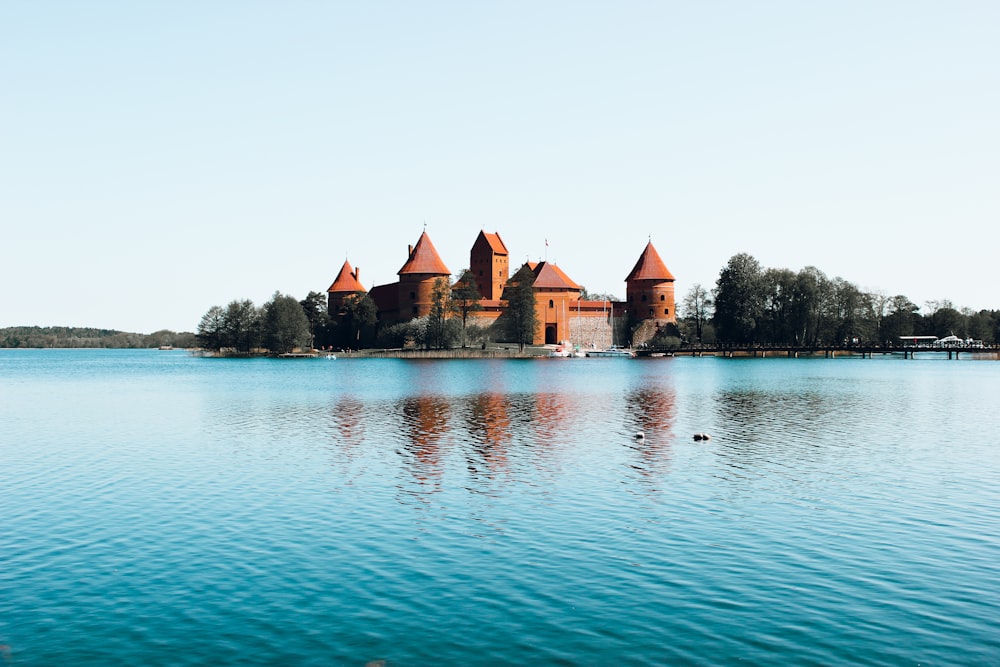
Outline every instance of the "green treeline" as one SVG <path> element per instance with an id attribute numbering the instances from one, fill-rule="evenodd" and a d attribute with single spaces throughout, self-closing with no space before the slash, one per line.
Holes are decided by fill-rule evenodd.
<path id="1" fill-rule="evenodd" d="M 250 299 L 234 300 L 225 307 L 213 306 L 202 317 L 197 329 L 197 338 L 202 348 L 217 350 L 228 350 L 233 353 L 246 355 L 267 350 L 277 353 L 286 353 L 298 348 L 312 347 L 313 336 L 305 305 L 292 297 L 275 292 L 272 298 L 262 307 L 256 307 Z M 313 309 L 321 309 L 322 295 L 310 292 L 310 297 L 316 297 Z"/>
<path id="2" fill-rule="evenodd" d="M 742 253 L 733 256 L 720 272 L 713 290 L 695 284 L 679 304 L 677 326 L 662 327 L 648 345 L 671 347 L 702 344 L 805 346 L 895 345 L 901 336 L 917 335 L 955 336 L 977 340 L 989 345 L 1000 342 L 1000 311 L 956 309 L 950 301 L 929 302 L 923 310 L 904 295 L 889 296 L 876 291 L 863 290 L 841 277 L 830 278 L 813 266 L 796 271 L 764 267 L 752 256 Z M 302 302 L 277 292 L 267 304 L 258 308 L 250 300 L 234 301 L 224 307 L 214 306 L 202 317 L 197 338 L 202 347 L 238 354 L 289 352 L 298 348 L 361 349 L 375 347 L 393 348 L 446 349 L 489 342 L 531 343 L 537 327 L 531 272 L 525 267 L 506 284 L 507 310 L 493 325 L 483 328 L 468 320 L 481 307 L 474 278 L 466 269 L 453 281 L 440 277 L 434 285 L 430 314 L 397 324 L 380 323 L 371 297 L 362 291 L 347 297 L 329 315 L 324 294 L 311 292 Z M 620 339 L 631 345 L 628 334 L 643 322 L 626 322 Z"/>
<path id="3" fill-rule="evenodd" d="M 538 325 L 535 311 L 531 270 L 525 267 L 508 281 L 507 294 L 509 305 L 506 313 L 490 326 L 482 327 L 469 321 L 469 316 L 482 309 L 478 289 L 471 271 L 463 270 L 455 282 L 443 277 L 436 279 L 432 290 L 430 312 L 425 316 L 394 324 L 380 323 L 377 318 L 377 307 L 368 293 L 360 292 L 348 295 L 335 304 L 333 314 L 329 312 L 325 295 L 312 291 L 301 301 L 276 292 L 267 303 L 258 308 L 251 300 L 235 300 L 224 306 L 213 306 L 203 315 L 197 329 L 197 338 L 201 347 L 230 355 L 279 354 L 308 349 L 415 348 L 429 350 L 449 349 L 493 341 L 513 342 L 522 347 L 532 342 Z"/>
<path id="4" fill-rule="evenodd" d="M 301 301 L 277 292 L 260 308 L 248 300 L 234 300 L 226 306 L 214 306 L 202 316 L 196 333 L 161 330 L 148 335 L 96 328 L 23 326 L 0 329 L 0 348 L 112 348 L 199 347 L 238 354 L 283 353 L 312 348 L 357 349 L 374 347 L 440 349 L 496 341 L 530 344 L 538 325 L 535 316 L 531 276 L 521 271 L 507 285 L 508 309 L 491 327 L 480 327 L 468 320 L 480 307 L 474 277 L 464 269 L 454 283 L 443 277 L 435 284 L 430 315 L 394 325 L 378 323 L 376 306 L 369 295 L 361 291 L 342 300 L 331 317 L 325 293 L 311 292 Z M 679 345 L 704 343 L 811 346 L 832 345 L 893 345 L 901 336 L 928 335 L 978 340 L 988 345 L 1000 343 L 1000 310 L 958 309 L 948 300 L 928 302 L 923 310 L 906 296 L 861 289 L 841 277 L 830 278 L 814 266 L 795 270 L 762 267 L 754 257 L 742 252 L 729 259 L 711 290 L 695 284 L 678 305 L 678 326 L 664 327 L 651 344 Z M 629 329 L 642 323 L 624 323 Z"/>
<path id="5" fill-rule="evenodd" d="M 900 336 L 922 335 L 949 336 L 979 340 L 987 344 L 1000 343 L 1000 311 L 958 309 L 948 300 L 927 303 L 924 311 L 904 295 L 889 296 L 875 291 L 867 291 L 840 277 L 830 278 L 816 267 L 806 267 L 796 272 L 788 269 L 764 268 L 750 255 L 742 253 L 733 256 L 721 271 L 715 287 L 711 292 L 696 284 L 684 298 L 680 307 L 681 319 L 678 323 L 683 336 L 688 342 L 807 346 L 830 345 L 889 345 L 897 343 Z"/>
<path id="6" fill-rule="evenodd" d="M 194 333 L 187 332 L 178 333 L 168 330 L 162 330 L 149 334 L 131 333 L 114 330 L 80 327 L 54 327 L 20 326 L 0 329 L 0 348 L 105 348 L 128 349 L 157 348 L 164 346 L 183 348 L 194 347 L 198 344 Z"/>

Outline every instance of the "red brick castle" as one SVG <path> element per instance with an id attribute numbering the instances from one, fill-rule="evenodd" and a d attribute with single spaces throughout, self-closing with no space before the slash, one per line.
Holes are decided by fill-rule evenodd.
<path id="1" fill-rule="evenodd" d="M 663 325 L 676 323 L 674 277 L 649 241 L 626 279 L 626 302 L 581 300 L 582 288 L 553 262 L 527 262 L 534 276 L 533 286 L 538 327 L 534 344 L 568 342 L 585 347 L 603 347 L 621 340 L 614 340 L 615 321 L 628 324 L 633 344 L 637 345 L 653 337 Z M 368 293 L 376 305 L 380 323 L 390 324 L 428 315 L 431 309 L 434 283 L 439 278 L 451 279 L 451 275 L 425 230 L 414 246 L 409 246 L 406 261 L 398 272 L 399 282 L 373 287 Z M 507 305 L 502 295 L 511 275 L 508 249 L 499 234 L 481 231 L 471 247 L 469 266 L 481 295 L 480 310 L 472 315 L 479 325 L 493 324 L 502 314 Z M 340 311 L 346 299 L 366 290 L 359 281 L 359 272 L 346 261 L 328 291 L 328 306 L 331 316 Z"/>

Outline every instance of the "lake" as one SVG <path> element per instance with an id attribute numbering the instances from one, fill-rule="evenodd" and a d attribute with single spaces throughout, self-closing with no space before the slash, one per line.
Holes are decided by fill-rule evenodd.
<path id="1" fill-rule="evenodd" d="M 1000 650 L 1000 362 L 936 358 L 740 359 L 338 360 L 202 359 L 180 351 L 0 350 L 0 665 L 373 665 L 492 664 L 640 665 L 729 663 L 850 665 L 998 664 Z"/>

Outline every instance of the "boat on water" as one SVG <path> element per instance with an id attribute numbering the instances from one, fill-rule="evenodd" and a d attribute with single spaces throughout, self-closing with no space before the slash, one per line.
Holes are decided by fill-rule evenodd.
<path id="1" fill-rule="evenodd" d="M 610 317 L 611 343 L 609 347 L 602 349 L 590 349 L 585 351 L 586 357 L 623 358 L 632 358 L 636 356 L 632 350 L 614 344 L 615 337 L 614 335 L 615 327 L 614 308 L 612 304 L 609 313 Z"/>
<path id="2" fill-rule="evenodd" d="M 551 358 L 576 358 L 583 357 L 586 355 L 580 350 L 578 345 L 572 347 L 567 341 L 559 344 L 553 349 L 550 350 L 547 356 Z"/>
<path id="3" fill-rule="evenodd" d="M 635 353 L 631 350 L 614 345 L 602 350 L 586 350 L 586 357 L 629 358 L 635 357 Z"/>

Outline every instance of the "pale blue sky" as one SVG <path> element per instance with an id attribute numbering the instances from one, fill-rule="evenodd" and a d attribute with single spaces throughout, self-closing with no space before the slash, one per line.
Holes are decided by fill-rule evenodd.
<path id="1" fill-rule="evenodd" d="M 468 265 L 468 251 L 480 229 L 501 233 L 515 261 L 547 257 L 591 290 L 624 295 L 624 279 L 650 237 L 676 278 L 679 298 L 696 282 L 710 288 L 731 255 L 748 251 L 766 266 L 797 269 L 810 265 L 868 288 L 924 301 L 949 298 L 959 307 L 1000 308 L 994 275 L 1000 200 L 1000 3 L 992 2 L 228 2 L 58 2 L 5 0 L 0 9 L 0 324 L 98 326 L 132 331 L 193 330 L 208 307 L 247 297 L 262 305 L 276 289 L 302 299 L 309 290 L 325 291 L 346 257 L 359 268 L 365 287 L 393 281 L 424 226 L 453 273 Z"/>

